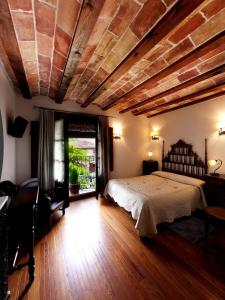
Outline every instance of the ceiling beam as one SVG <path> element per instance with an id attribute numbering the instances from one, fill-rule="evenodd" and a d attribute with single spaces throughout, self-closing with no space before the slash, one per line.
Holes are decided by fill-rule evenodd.
<path id="1" fill-rule="evenodd" d="M 184 19 L 194 11 L 204 0 L 197 0 L 193 1 L 187 0 L 183 0 L 177 2 L 160 21 L 156 24 L 154 28 L 149 31 L 149 32 L 141 41 L 130 53 L 115 69 L 94 91 L 88 98 L 86 101 L 81 104 L 81 107 L 87 107 L 91 103 L 106 90 L 128 71 L 131 67 L 141 59 L 160 41 Z"/>
<path id="2" fill-rule="evenodd" d="M 7 54 L 9 62 L 17 80 L 20 89 L 25 99 L 31 99 L 31 95 L 24 67 L 22 58 L 20 52 L 18 43 L 11 16 L 8 4 L 6 0 L 0 0 L 0 37 L 6 54 Z"/>
<path id="3" fill-rule="evenodd" d="M 147 118 L 151 118 L 162 114 L 176 110 L 189 106 L 201 103 L 202 102 L 217 98 L 225 95 L 225 91 L 222 91 L 220 92 L 215 95 L 211 95 L 207 97 L 194 101 L 195 102 L 186 103 L 177 107 L 172 108 L 165 110 L 162 111 L 158 113 L 147 116 Z"/>
<path id="4" fill-rule="evenodd" d="M 157 82 L 178 71 L 182 68 L 200 58 L 206 54 L 224 44 L 225 46 L 225 30 L 224 30 L 200 46 L 196 48 L 193 51 L 186 55 L 181 58 L 149 79 L 142 83 L 125 94 L 117 98 L 111 103 L 107 105 L 102 108 L 103 110 L 107 110 L 119 103 L 123 102 L 131 97 L 140 89 L 149 89 L 154 88 Z"/>
<path id="5" fill-rule="evenodd" d="M 151 108 L 146 111 L 147 112 L 149 112 L 157 110 L 158 108 L 170 106 L 170 105 L 182 103 L 184 101 L 189 100 L 203 96 L 209 93 L 215 93 L 214 95 L 221 92 L 221 91 L 225 91 L 225 78 L 222 83 L 217 84 L 216 86 L 210 87 L 198 92 L 190 94 L 181 98 L 164 103 Z M 139 115 L 139 113 L 136 113 L 135 116 Z M 206 97 L 208 97 L 207 95 Z"/>
<path id="6" fill-rule="evenodd" d="M 77 67 L 82 57 L 83 52 L 91 34 L 100 12 L 104 2 L 104 0 L 90 1 L 82 1 L 82 6 L 79 17 L 74 34 L 73 39 L 64 71 L 62 81 L 61 79 L 60 87 L 56 95 L 56 103 L 62 103 L 63 100 L 67 92 L 67 90 L 72 80 Z"/>
<path id="7" fill-rule="evenodd" d="M 167 96 L 169 96 L 176 92 L 177 92 L 185 88 L 187 88 L 198 83 L 200 83 L 208 79 L 214 79 L 211 77 L 224 73 L 225 75 L 225 64 L 222 65 L 216 68 L 198 76 L 188 81 L 163 92 L 153 97 L 149 98 L 145 100 L 140 103 L 138 103 L 120 111 L 120 113 L 124 113 L 135 109 L 140 107 L 151 103 L 157 100 L 159 100 Z M 148 108 L 144 108 L 144 109 L 135 113 L 135 115 L 140 115 L 145 113 L 149 110 Z"/>

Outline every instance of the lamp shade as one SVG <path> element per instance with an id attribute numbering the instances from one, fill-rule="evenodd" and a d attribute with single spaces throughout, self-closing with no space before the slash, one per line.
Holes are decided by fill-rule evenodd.
<path id="1" fill-rule="evenodd" d="M 149 158 L 151 158 L 153 154 L 150 150 L 148 153 Z"/>
<path id="2" fill-rule="evenodd" d="M 218 159 L 214 160 L 209 160 L 208 162 L 209 166 L 213 167 L 216 166 L 216 168 L 213 173 L 210 173 L 210 174 L 215 176 L 219 176 L 219 174 L 215 172 L 222 166 L 222 160 Z"/>
<path id="3" fill-rule="evenodd" d="M 214 166 L 217 164 L 217 160 L 209 160 L 208 162 L 209 166 L 213 167 Z"/>

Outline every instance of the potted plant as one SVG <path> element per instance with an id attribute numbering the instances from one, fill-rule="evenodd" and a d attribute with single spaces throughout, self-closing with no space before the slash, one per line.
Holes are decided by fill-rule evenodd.
<path id="1" fill-rule="evenodd" d="M 74 165 L 70 164 L 69 169 L 69 184 L 70 192 L 73 194 L 79 194 L 80 185 L 78 180 L 79 174 L 78 176 L 78 171 L 76 167 Z"/>

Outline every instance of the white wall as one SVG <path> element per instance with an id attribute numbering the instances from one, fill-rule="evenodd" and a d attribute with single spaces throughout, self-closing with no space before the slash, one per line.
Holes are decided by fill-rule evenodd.
<path id="1" fill-rule="evenodd" d="M 15 96 L 13 87 L 11 82 L 5 70 L 2 62 L 0 60 L 0 108 L 2 116 L 3 127 L 4 143 L 4 149 L 3 166 L 1 180 L 10 180 L 15 183 L 16 173 L 16 142 L 15 138 L 8 135 L 7 132 L 7 124 L 9 115 L 13 119 L 15 115 Z"/>
<path id="2" fill-rule="evenodd" d="M 142 160 L 146 159 L 149 148 L 149 120 L 145 117 L 135 117 L 130 114 L 121 115 L 111 110 L 112 111 L 103 112 L 94 105 L 90 105 L 87 109 L 83 109 L 78 105 L 72 101 L 68 101 L 61 104 L 57 104 L 52 100 L 47 97 L 40 96 L 35 97 L 31 100 L 26 100 L 19 96 L 18 95 L 16 102 L 16 109 L 17 115 L 20 115 L 29 121 L 37 120 L 39 116 L 39 110 L 34 108 L 34 105 L 68 111 L 107 115 L 113 116 L 113 118 L 109 118 L 111 126 L 117 123 L 121 124 L 122 131 L 122 140 L 114 140 L 114 170 L 110 175 L 111 178 L 115 178 L 140 175 L 142 172 Z M 20 183 L 24 180 L 30 177 L 31 172 L 30 159 L 30 126 L 28 126 L 23 137 L 21 139 L 17 139 L 16 143 L 17 153 L 17 183 Z"/>
<path id="3" fill-rule="evenodd" d="M 195 151 L 204 159 L 204 139 L 208 138 L 208 159 L 222 159 L 224 163 L 218 172 L 225 173 L 225 135 L 218 136 L 217 123 L 225 113 L 225 97 L 221 97 L 216 99 L 211 100 L 171 112 L 160 115 L 149 119 L 150 121 L 150 130 L 155 127 L 159 129 L 160 133 L 160 141 L 152 141 L 150 146 L 153 152 L 153 158 L 161 162 L 162 148 L 162 140 L 165 140 L 165 152 L 166 154 L 171 144 L 177 143 L 178 139 L 182 139 L 186 142 L 192 144 Z M 213 169 L 209 169 L 209 173 L 213 171 Z"/>

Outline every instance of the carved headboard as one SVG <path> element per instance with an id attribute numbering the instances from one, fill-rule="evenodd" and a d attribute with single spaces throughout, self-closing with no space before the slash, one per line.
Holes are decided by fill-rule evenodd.
<path id="1" fill-rule="evenodd" d="M 164 156 L 164 142 L 163 140 L 162 161 L 162 170 L 165 171 L 176 173 L 184 175 L 198 178 L 204 176 L 207 172 L 208 169 L 207 164 L 207 139 L 205 139 L 205 158 L 203 163 L 203 161 L 196 152 L 193 151 L 193 146 L 190 144 L 188 144 L 182 140 L 180 140 L 175 144 L 171 145 L 171 150 Z"/>

